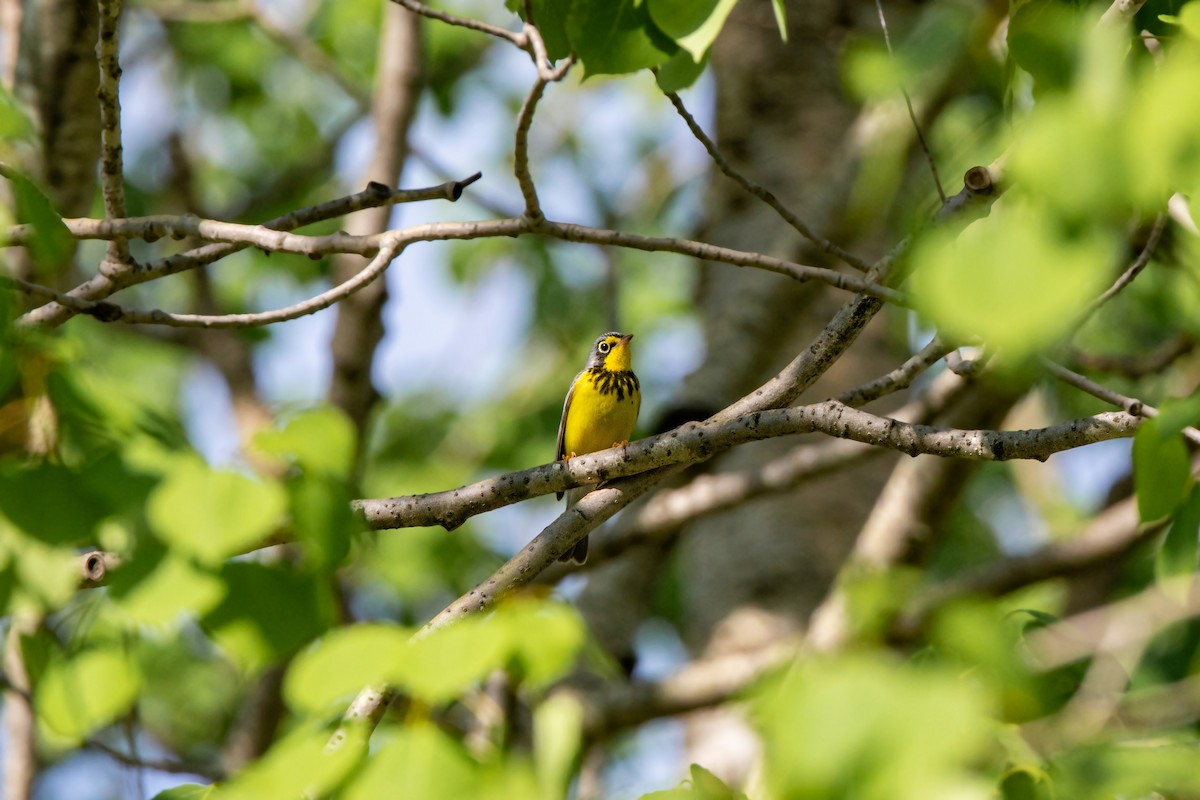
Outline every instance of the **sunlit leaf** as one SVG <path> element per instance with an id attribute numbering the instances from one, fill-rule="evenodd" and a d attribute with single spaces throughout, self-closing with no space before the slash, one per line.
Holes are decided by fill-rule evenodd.
<path id="1" fill-rule="evenodd" d="M 216 564 L 264 540 L 281 520 L 286 506 L 286 495 L 277 483 L 251 479 L 235 473 L 213 470 L 198 461 L 189 460 L 177 464 L 150 496 L 147 512 L 152 526 L 162 539 L 170 545 L 209 564 Z"/>
<path id="2" fill-rule="evenodd" d="M 844 788 L 854 786 L 853 797 L 863 800 L 916 800 L 932 797 L 954 797 L 969 800 L 991 798 L 992 788 L 971 775 L 969 766 L 982 755 L 993 739 L 986 698 L 977 685 L 948 672 L 901 667 L 882 659 L 853 656 L 799 664 L 778 680 L 767 684 L 757 694 L 752 706 L 765 746 L 764 768 L 768 787 L 779 797 L 849 797 Z"/>
<path id="3" fill-rule="evenodd" d="M 115 647 L 99 647 L 76 653 L 70 657 L 52 661 L 37 686 L 36 705 L 39 721 L 46 731 L 56 737 L 77 743 L 97 729 L 113 721 L 127 710 L 137 695 L 139 683 L 138 676 L 125 652 Z"/>
<path id="4" fill-rule="evenodd" d="M 286 484 L 294 531 L 297 539 L 304 543 L 306 560 L 317 568 L 335 568 L 348 552 L 352 535 L 364 527 L 360 519 L 354 514 L 351 505 L 354 495 L 345 481 L 335 477 L 305 473 L 287 480 Z"/>
<path id="5" fill-rule="evenodd" d="M 533 20 L 542 36 L 550 60 L 557 60 L 570 54 L 571 49 L 567 34 L 567 22 L 568 12 L 572 4 L 569 0 L 532 0 L 531 5 Z M 524 0 L 506 0 L 506 7 L 524 19 Z"/>
<path id="6" fill-rule="evenodd" d="M 410 630 L 382 624 L 361 624 L 337 629 L 300 654 L 292 661 L 284 682 L 283 695 L 292 711 L 303 714 L 326 714 L 352 697 L 363 687 L 389 684 L 407 652 Z"/>
<path id="7" fill-rule="evenodd" d="M 577 699 L 566 695 L 553 695 L 535 708 L 533 718 L 534 758 L 537 777 L 542 796 L 546 800 L 565 797 L 582 742 L 583 710 Z"/>
<path id="8" fill-rule="evenodd" d="M 152 626 L 165 626 L 177 621 L 181 614 L 201 616 L 213 609 L 225 595 L 226 586 L 219 578 L 190 564 L 186 559 L 168 553 L 150 573 L 128 587 L 126 591 L 114 594 L 114 606 L 132 622 Z"/>
<path id="9" fill-rule="evenodd" d="M 151 800 L 208 800 L 216 790 L 214 785 L 183 784 L 163 791 L 155 795 Z"/>
<path id="10" fill-rule="evenodd" d="M 400 677 L 406 689 L 426 702 L 437 704 L 447 702 L 461 695 L 466 689 L 479 683 L 491 672 L 504 666 L 508 656 L 510 644 L 504 627 L 487 619 L 471 617 L 435 631 L 413 643 L 400 671 Z"/>
<path id="11" fill-rule="evenodd" d="M 995 208 L 987 218 L 977 221 L 956 236 L 949 232 L 936 232 L 917 244 L 913 257 L 917 267 L 912 282 L 920 304 L 938 326 L 957 339 L 977 336 L 1014 359 L 1051 343 L 1068 330 L 1079 311 L 1096 295 L 1114 264 L 1117 244 L 1111 234 L 1097 230 L 1071 234 L 1058 227 L 1049 215 L 1028 203 L 1017 202 L 1004 208 Z"/>
<path id="12" fill-rule="evenodd" d="M 396 731 L 391 739 L 372 755 L 359 775 L 342 795 L 347 800 L 372 800 L 393 795 L 397 788 L 403 785 L 405 796 L 425 800 L 457 800 L 478 796 L 481 789 L 477 767 L 458 743 L 430 724 L 416 723 Z"/>
<path id="13" fill-rule="evenodd" d="M 494 623 L 505 627 L 513 659 L 519 667 L 522 679 L 535 686 L 547 685 L 570 670 L 584 643 L 585 637 L 584 623 L 577 611 L 562 603 L 517 601 L 505 604 L 497 612 Z"/>
<path id="14" fill-rule="evenodd" d="M 692 56 L 694 62 L 700 62 L 715 40 L 738 0 L 644 0 L 651 18 L 658 28 Z"/>
<path id="15" fill-rule="evenodd" d="M 325 750 L 331 734 L 323 728 L 301 728 L 273 745 L 266 755 L 251 764 L 221 788 L 215 796 L 223 800 L 256 800 L 264 798 L 326 797 L 340 785 L 366 754 L 366 732 L 351 728 L 347 741 L 333 752 Z"/>

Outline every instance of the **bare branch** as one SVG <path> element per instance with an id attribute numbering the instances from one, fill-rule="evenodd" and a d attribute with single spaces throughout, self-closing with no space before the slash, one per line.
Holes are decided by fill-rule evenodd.
<path id="1" fill-rule="evenodd" d="M 777 642 L 765 647 L 744 652 L 727 653 L 692 662 L 670 677 L 658 682 L 637 682 L 604 686 L 592 692 L 571 692 L 580 702 L 584 711 L 583 733 L 588 740 L 599 740 L 653 719 L 685 713 L 722 704 L 734 698 L 770 670 L 788 663 L 800 649 L 797 642 Z"/>
<path id="2" fill-rule="evenodd" d="M 1136 278 L 1149 262 L 1157 248 L 1164 230 L 1167 218 L 1165 213 L 1159 213 L 1155 218 L 1145 245 L 1131 264 L 1104 293 L 1094 300 L 1083 313 L 1075 328 L 1077 328 L 1113 297 L 1120 292 Z"/>
<path id="3" fill-rule="evenodd" d="M 1197 345 L 1197 340 L 1183 334 L 1179 334 L 1149 350 L 1135 355 L 1107 355 L 1075 351 L 1070 354 L 1069 360 L 1078 367 L 1086 370 L 1111 373 L 1134 379 L 1161 372 L 1179 359 L 1194 351 Z"/>
<path id="4" fill-rule="evenodd" d="M 211 781 L 223 780 L 225 776 L 222 771 L 202 764 L 169 759 L 152 759 L 130 755 L 99 740 L 93 739 L 84 743 L 84 747 L 101 753 L 124 765 L 141 769 L 150 769 L 172 774 L 196 775 Z"/>
<path id="5" fill-rule="evenodd" d="M 293 211 L 263 223 L 263 227 L 275 230 L 289 230 L 357 211 L 398 202 L 434 199 L 457 200 L 465 187 L 481 177 L 478 173 L 466 179 L 419 190 L 398 190 L 373 182 L 362 192 Z M 208 245 L 141 265 L 137 271 L 123 271 L 115 275 L 97 275 L 69 292 L 72 297 L 87 300 L 101 300 L 124 288 L 214 262 L 246 248 L 246 243 L 221 243 Z M 32 327 L 52 327 L 63 323 L 77 312 L 59 303 L 49 303 L 27 313 L 18 320 L 20 325 Z M 68 224 L 75 223 L 84 227 L 119 225 L 105 221 L 72 220 Z M 32 232 L 19 225 L 9 235 L 28 237 Z M 95 238 L 84 235 L 75 234 L 81 238 Z"/>
<path id="6" fill-rule="evenodd" d="M 849 406 L 859 407 L 889 394 L 908 388 L 916 377 L 956 348 L 942 340 L 940 336 L 935 336 L 927 345 L 894 370 L 872 381 L 841 393 L 837 399 Z"/>
<path id="7" fill-rule="evenodd" d="M 95 52 L 99 62 L 100 84 L 98 92 L 101 115 L 101 144 L 102 150 L 100 175 L 105 211 L 107 218 L 123 218 L 127 216 L 125 203 L 119 92 L 121 69 L 119 62 L 119 22 L 123 0 L 99 0 L 99 37 Z M 124 269 L 131 263 L 128 242 L 115 240 L 109 243 L 105 260 Z"/>
<path id="8" fill-rule="evenodd" d="M 904 639 L 913 638 L 922 629 L 934 610 L 955 599 L 975 595 L 1000 596 L 1021 587 L 1052 578 L 1075 574 L 1123 557 L 1140 544 L 1157 536 L 1167 526 L 1165 521 L 1141 525 L 1134 499 L 1126 499 L 1112 506 L 1094 518 L 1082 532 L 1072 538 L 1050 544 L 1028 554 L 1010 557 L 969 571 L 932 587 L 910 604 L 893 627 L 893 634 Z"/>
<path id="9" fill-rule="evenodd" d="M 820 236 L 803 221 L 783 205 L 774 194 L 765 188 L 750 181 L 732 166 L 692 116 L 676 92 L 664 92 L 693 135 L 703 146 L 716 166 L 729 178 L 773 209 L 780 217 L 822 252 L 832 255 L 858 270 L 868 272 L 870 265 L 832 242 Z"/>

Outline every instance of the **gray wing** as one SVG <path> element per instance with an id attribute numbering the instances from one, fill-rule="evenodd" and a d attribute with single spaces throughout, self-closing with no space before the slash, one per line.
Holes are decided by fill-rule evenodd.
<path id="1" fill-rule="evenodd" d="M 564 447 L 565 427 L 573 396 L 574 388 L 576 384 L 583 372 L 581 370 L 572 381 L 568 392 L 565 399 L 557 435 L 556 455 L 555 460 L 562 460 L 566 455 Z M 564 493 L 559 491 L 556 495 L 557 499 L 562 499 Z"/>

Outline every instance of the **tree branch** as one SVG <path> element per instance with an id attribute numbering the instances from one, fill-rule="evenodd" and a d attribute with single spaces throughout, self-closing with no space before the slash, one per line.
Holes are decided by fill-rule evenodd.
<path id="1" fill-rule="evenodd" d="M 832 242 L 820 236 L 803 221 L 781 203 L 772 192 L 746 178 L 732 166 L 692 116 L 676 92 L 664 92 L 693 135 L 701 144 L 720 171 L 748 192 L 758 198 L 776 212 L 776 214 L 822 252 L 832 255 L 863 273 L 870 269 L 870 265 Z"/>
<path id="2" fill-rule="evenodd" d="M 119 20 L 122 9 L 122 0 L 99 0 L 99 35 L 95 53 L 99 62 L 100 86 L 97 94 L 100 104 L 101 128 L 101 162 L 100 177 L 106 218 L 123 218 L 127 216 L 125 204 L 119 89 L 121 70 L 119 63 Z M 109 241 L 106 258 L 116 269 L 125 270 L 132 265 L 128 242 L 120 240 Z"/>

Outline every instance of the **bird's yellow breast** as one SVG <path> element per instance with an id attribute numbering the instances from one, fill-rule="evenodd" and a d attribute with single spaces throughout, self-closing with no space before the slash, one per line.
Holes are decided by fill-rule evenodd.
<path id="1" fill-rule="evenodd" d="M 628 441 L 632 435 L 640 407 L 640 389 L 631 372 L 619 373 L 600 370 L 587 370 L 579 375 L 574 387 L 563 435 L 563 448 L 566 453 L 579 455 L 609 448 L 615 443 Z"/>

